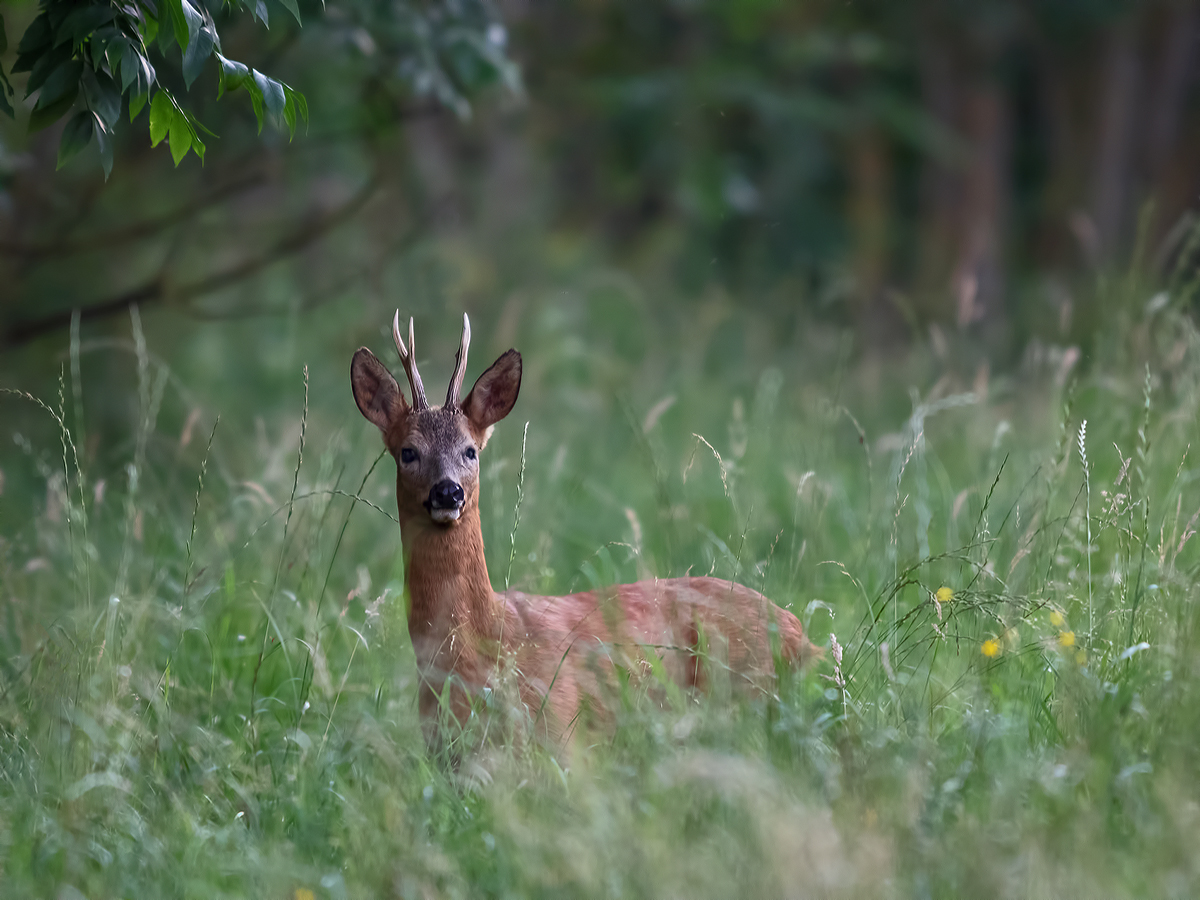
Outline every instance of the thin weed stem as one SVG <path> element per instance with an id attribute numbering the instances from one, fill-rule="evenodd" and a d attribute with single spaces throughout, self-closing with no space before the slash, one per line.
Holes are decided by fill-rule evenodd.
<path id="1" fill-rule="evenodd" d="M 303 368 L 304 382 L 304 400 L 296 462 L 293 474 L 293 483 L 288 504 L 280 550 L 266 605 L 267 618 L 264 627 L 260 650 L 251 684 L 249 714 L 248 721 L 252 722 L 255 717 L 254 710 L 256 687 L 266 653 L 268 637 L 273 618 L 272 614 L 276 592 L 287 550 L 289 529 L 297 497 L 299 475 L 303 462 L 309 403 L 309 374 L 307 364 Z M 299 694 L 297 690 L 296 700 L 299 705 Z M 283 639 L 279 633 L 280 647 Z"/>
<path id="2" fill-rule="evenodd" d="M 517 494 L 514 511 L 514 520 L 512 529 L 510 533 L 510 554 L 505 576 L 504 585 L 506 592 L 510 586 L 512 569 L 516 553 L 515 545 L 516 535 L 520 522 L 520 515 L 523 496 L 523 486 L 526 464 L 526 448 L 529 423 L 527 420 L 523 430 L 521 457 L 521 464 L 518 477 L 517 488 Z"/>
<path id="3" fill-rule="evenodd" d="M 220 416 L 218 415 L 209 436 L 197 480 L 197 485 L 194 500 L 189 537 L 186 543 L 186 553 L 185 574 L 183 586 L 183 595 L 185 605 L 191 586 L 191 571 L 193 555 L 193 544 L 195 536 L 200 501 L 209 457 L 216 431 L 220 421 Z"/>

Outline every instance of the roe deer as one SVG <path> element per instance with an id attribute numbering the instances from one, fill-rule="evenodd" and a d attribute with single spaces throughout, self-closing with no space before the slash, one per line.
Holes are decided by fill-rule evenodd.
<path id="1" fill-rule="evenodd" d="M 821 653 L 806 637 L 798 618 L 747 586 L 709 576 L 645 581 L 559 597 L 534 596 L 515 590 L 495 593 L 486 567 L 479 512 L 479 459 L 496 423 L 508 415 L 517 400 L 522 374 L 521 354 L 511 348 L 481 375 L 465 399 L 460 400 L 471 330 L 465 314 L 460 345 L 444 406 L 429 407 L 417 368 L 411 318 L 406 348 L 396 312 L 392 332 L 412 393 L 410 406 L 393 376 L 367 347 L 355 352 L 350 370 L 353 393 L 361 413 L 381 430 L 387 449 L 397 462 L 397 500 L 408 602 L 408 625 L 419 670 L 419 715 L 427 737 L 432 740 L 441 704 L 462 724 L 470 717 L 473 698 L 496 687 L 504 672 L 515 681 L 516 699 L 543 738 L 556 745 L 570 738 L 577 716 L 586 709 L 607 716 L 616 666 L 635 676 L 656 670 L 683 687 L 705 687 L 705 657 L 714 657 L 753 684 L 765 685 L 773 675 L 777 658 L 797 665 Z"/>

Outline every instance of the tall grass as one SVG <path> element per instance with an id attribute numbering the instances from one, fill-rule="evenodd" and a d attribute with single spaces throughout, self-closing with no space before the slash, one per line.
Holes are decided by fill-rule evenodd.
<path id="1" fill-rule="evenodd" d="M 611 731 L 567 759 L 539 747 L 498 744 L 454 768 L 426 754 L 415 712 L 415 672 L 405 632 L 399 536 L 391 510 L 392 471 L 342 383 L 348 351 L 319 348 L 319 322 L 281 400 L 264 414 L 251 384 L 235 395 L 204 387 L 201 364 L 165 365 L 135 316 L 129 358 L 110 344 L 88 347 L 73 327 L 65 371 L 48 399 L 5 393 L 0 514 L 0 886 L 5 897 L 743 896 L 850 897 L 1195 896 L 1200 876 L 1193 848 L 1200 837 L 1200 673 L 1197 669 L 1200 473 L 1190 453 L 1200 404 L 1200 337 L 1188 316 L 1128 279 L 1114 324 L 1084 363 L 1072 349 L 1037 346 L 1012 373 L 992 379 L 920 345 L 907 358 L 849 366 L 838 340 L 780 337 L 747 321 L 740 348 L 728 346 L 735 310 L 717 311 L 722 333 L 681 319 L 593 326 L 587 342 L 562 298 L 528 307 L 517 338 L 528 364 L 521 405 L 482 456 L 483 521 L 493 581 L 552 594 L 641 577 L 713 572 L 759 588 L 802 617 L 816 641 L 837 649 L 810 672 L 782 673 L 771 695 L 747 697 L 717 677 L 708 696 L 629 688 Z M 136 409 L 112 408 L 83 373 L 102 365 L 133 383 Z M 687 347 L 665 353 L 622 351 L 629 327 L 688 336 Z M 453 356 L 449 330 L 431 368 Z"/>

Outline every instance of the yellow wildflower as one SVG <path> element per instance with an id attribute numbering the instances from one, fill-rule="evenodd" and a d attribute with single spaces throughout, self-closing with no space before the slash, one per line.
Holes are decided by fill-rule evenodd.
<path id="1" fill-rule="evenodd" d="M 1062 613 L 1057 610 L 1051 610 L 1049 617 L 1050 622 L 1053 627 L 1060 628 L 1065 624 L 1065 619 Z"/>
<path id="2" fill-rule="evenodd" d="M 951 601 L 954 596 L 954 592 L 949 586 L 941 586 L 936 592 L 936 598 L 939 603 L 945 604 Z"/>
<path id="3" fill-rule="evenodd" d="M 297 888 L 294 892 L 294 900 L 315 900 L 315 896 L 312 890 L 305 888 Z"/>
<path id="4" fill-rule="evenodd" d="M 1078 665 L 1083 666 L 1086 661 L 1086 653 L 1082 650 L 1078 650 L 1075 657 L 1075 661 Z"/>
<path id="5" fill-rule="evenodd" d="M 1075 645 L 1075 636 L 1073 631 L 1061 631 L 1058 637 L 1059 644 L 1063 647 L 1071 647 Z"/>
<path id="6" fill-rule="evenodd" d="M 996 639 L 988 639 L 981 645 L 981 651 L 987 658 L 995 658 L 1001 653 L 1001 645 Z"/>

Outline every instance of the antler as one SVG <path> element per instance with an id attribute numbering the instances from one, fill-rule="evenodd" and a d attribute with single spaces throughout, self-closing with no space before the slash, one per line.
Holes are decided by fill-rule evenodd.
<path id="1" fill-rule="evenodd" d="M 413 410 L 429 409 L 420 376 L 418 372 L 415 360 L 415 346 L 413 320 L 410 316 L 409 329 L 409 345 L 407 349 L 400 334 L 399 312 L 397 309 L 393 322 L 393 337 L 395 342 L 413 394 Z"/>
<path id="2" fill-rule="evenodd" d="M 456 354 L 455 367 L 449 386 L 445 404 L 447 409 L 452 409 L 459 406 L 461 388 L 465 375 L 468 351 L 471 334 L 468 316 L 464 312 L 463 319 L 463 326 L 459 349 Z"/>

